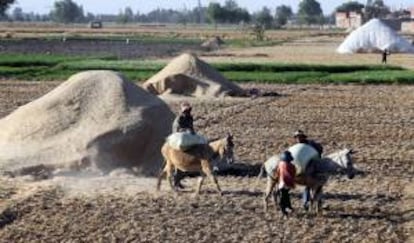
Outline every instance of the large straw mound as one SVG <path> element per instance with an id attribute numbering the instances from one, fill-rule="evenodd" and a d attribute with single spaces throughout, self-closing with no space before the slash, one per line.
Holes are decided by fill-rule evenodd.
<path id="1" fill-rule="evenodd" d="M 202 43 L 201 46 L 202 48 L 208 51 L 214 51 L 220 49 L 221 45 L 225 44 L 224 43 L 224 41 L 218 36 L 217 36 L 209 39 Z"/>
<path id="2" fill-rule="evenodd" d="M 170 62 L 167 66 L 154 76 L 143 84 L 143 88 L 156 95 L 167 94 L 174 94 L 198 97 L 204 97 L 237 96 L 242 96 L 246 94 L 243 89 L 229 81 L 213 68 L 209 65 L 192 54 L 183 54 Z"/>
<path id="3" fill-rule="evenodd" d="M 155 96 L 150 94 L 128 81 L 117 73 L 108 71 L 89 71 L 74 75 L 70 79 L 42 97 L 21 107 L 0 121 L 0 170 L 17 171 L 40 166 L 57 167 L 66 167 L 93 166 L 106 171 L 116 167 L 134 167 L 140 173 L 144 175 L 153 175 L 160 167 L 161 159 L 160 148 L 165 138 L 169 134 L 173 115 L 168 106 Z"/>

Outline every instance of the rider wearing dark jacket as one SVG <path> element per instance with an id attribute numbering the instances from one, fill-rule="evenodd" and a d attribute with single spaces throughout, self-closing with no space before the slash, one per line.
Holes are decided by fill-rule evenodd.
<path id="1" fill-rule="evenodd" d="M 320 158 L 323 152 L 323 148 L 321 144 L 316 142 L 313 140 L 309 140 L 305 134 L 302 130 L 298 130 L 294 133 L 294 137 L 297 143 L 304 143 L 309 145 L 315 149 L 318 152 L 319 156 Z"/>
<path id="2" fill-rule="evenodd" d="M 323 152 L 323 148 L 321 144 L 316 142 L 312 140 L 307 139 L 307 137 L 305 133 L 301 130 L 297 130 L 294 134 L 294 138 L 297 143 L 303 143 L 307 144 L 311 146 L 318 152 L 319 156 L 320 159 L 321 157 Z M 310 189 L 309 187 L 305 187 L 303 194 L 303 200 L 304 204 L 303 205 L 306 210 L 308 209 L 308 204 L 310 197 Z"/>
<path id="3" fill-rule="evenodd" d="M 173 123 L 173 132 L 182 132 L 189 131 L 194 134 L 193 117 L 191 113 L 192 109 L 191 105 L 186 102 L 181 104 L 181 112 L 179 116 L 177 116 Z M 180 188 L 184 188 L 184 187 L 181 183 L 181 181 L 184 177 L 184 173 L 177 169 L 176 169 L 174 173 L 174 184 L 175 186 Z"/>
<path id="4" fill-rule="evenodd" d="M 189 131 L 193 133 L 194 133 L 193 121 L 193 117 L 191 113 L 192 108 L 189 103 L 183 103 L 181 106 L 181 112 L 179 116 L 177 116 L 173 123 L 173 132 L 178 132 Z"/>

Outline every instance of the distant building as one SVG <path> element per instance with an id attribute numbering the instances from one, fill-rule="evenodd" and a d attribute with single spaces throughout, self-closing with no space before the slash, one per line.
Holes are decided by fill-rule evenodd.
<path id="1" fill-rule="evenodd" d="M 403 9 L 395 11 L 385 18 L 381 19 L 384 23 L 396 31 L 408 32 L 409 33 L 414 33 L 414 6 L 407 9 Z M 363 12 L 336 12 L 335 18 L 336 20 L 336 27 L 346 29 L 356 29 L 361 26 L 365 23 Z"/>
<path id="2" fill-rule="evenodd" d="M 363 14 L 359 12 L 336 12 L 335 16 L 336 26 L 336 27 L 346 29 L 355 29 L 359 27 L 363 24 Z"/>
<path id="3" fill-rule="evenodd" d="M 414 33 L 414 22 L 413 20 L 411 21 L 407 21 L 402 23 L 401 27 L 401 31 L 407 33 Z"/>
<path id="4" fill-rule="evenodd" d="M 407 20 L 402 23 L 401 27 L 401 31 L 403 32 L 410 33 L 414 33 L 414 6 L 410 8 L 409 7 L 410 16 L 410 20 Z"/>

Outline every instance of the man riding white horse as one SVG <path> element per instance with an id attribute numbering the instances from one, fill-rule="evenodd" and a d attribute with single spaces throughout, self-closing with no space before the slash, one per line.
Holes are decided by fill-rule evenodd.
<path id="1" fill-rule="evenodd" d="M 316 163 L 320 161 L 322 157 L 323 149 L 322 145 L 312 140 L 307 139 L 307 137 L 305 133 L 301 130 L 297 130 L 294 134 L 294 137 L 296 144 L 306 144 L 310 146 L 314 149 L 315 149 L 318 155 L 319 156 L 314 157 L 308 162 L 307 166 L 308 166 L 312 163 Z M 309 208 L 310 192 L 310 188 L 306 186 L 303 193 L 303 205 L 306 210 Z M 306 167 L 305 170 L 306 172 Z"/>

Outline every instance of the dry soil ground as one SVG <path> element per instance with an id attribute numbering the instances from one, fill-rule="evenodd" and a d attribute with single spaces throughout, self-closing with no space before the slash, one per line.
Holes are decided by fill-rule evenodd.
<path id="1" fill-rule="evenodd" d="M 51 242 L 96 242 L 302 242 L 409 242 L 409 236 L 412 231 L 413 214 L 414 132 L 414 86 L 319 86 L 254 85 L 260 88 L 281 93 L 279 97 L 251 99 L 217 100 L 194 100 L 196 127 L 202 133 L 210 137 L 218 137 L 230 130 L 235 136 L 237 161 L 248 163 L 259 163 L 288 146 L 289 138 L 294 130 L 300 128 L 324 144 L 327 152 L 348 146 L 359 150 L 355 158 L 355 165 L 366 173 L 351 180 L 337 177 L 331 179 L 325 190 L 325 208 L 323 214 L 316 217 L 301 210 L 299 197 L 300 187 L 294 191 L 294 205 L 296 212 L 288 219 L 283 220 L 273 206 L 267 215 L 262 210 L 261 192 L 266 182 L 263 178 L 257 185 L 255 178 L 220 177 L 219 182 L 226 193 L 221 198 L 217 195 L 212 184 L 206 183 L 202 196 L 195 198 L 191 193 L 196 179 L 186 179 L 187 190 L 178 196 L 173 196 L 164 182 L 162 192 L 154 193 L 154 179 L 140 179 L 120 174 L 103 177 L 86 175 L 59 177 L 47 181 L 31 182 L 24 179 L 1 179 L 0 189 L 0 242 L 46 241 Z M 4 116 L 19 106 L 40 96 L 55 87 L 57 83 L 0 82 L 0 117 Z M 177 109 L 178 103 L 170 101 L 172 108 Z M 243 86 L 249 88 L 254 86 L 250 84 Z"/>
<path id="2" fill-rule="evenodd" d="M 0 40 L 0 54 L 5 53 L 38 54 L 72 55 L 82 55 L 80 56 L 92 55 L 115 56 L 119 58 L 139 58 L 162 57 L 173 57 L 184 51 L 196 51 L 200 49 L 199 44 L 167 43 L 144 43 L 137 40 L 126 42 L 126 39 L 122 40 L 112 40 L 76 39 L 78 40 L 71 39 L 64 42 L 59 39 L 44 40 L 38 39 L 26 39 L 22 40 Z"/>
<path id="3" fill-rule="evenodd" d="M 344 39 L 339 37 L 319 36 L 315 37 L 298 37 L 291 41 L 276 46 L 262 47 L 238 48 L 227 48 L 211 53 L 205 53 L 204 59 L 214 62 L 228 61 L 241 62 L 267 62 L 290 63 L 324 64 L 329 65 L 335 64 L 338 65 L 348 65 L 381 64 L 381 55 L 377 53 L 369 54 L 359 54 L 349 55 L 339 54 L 335 51 Z M 388 57 L 388 64 L 400 66 L 414 70 L 414 55 L 410 54 L 398 54 L 394 53 Z"/>

